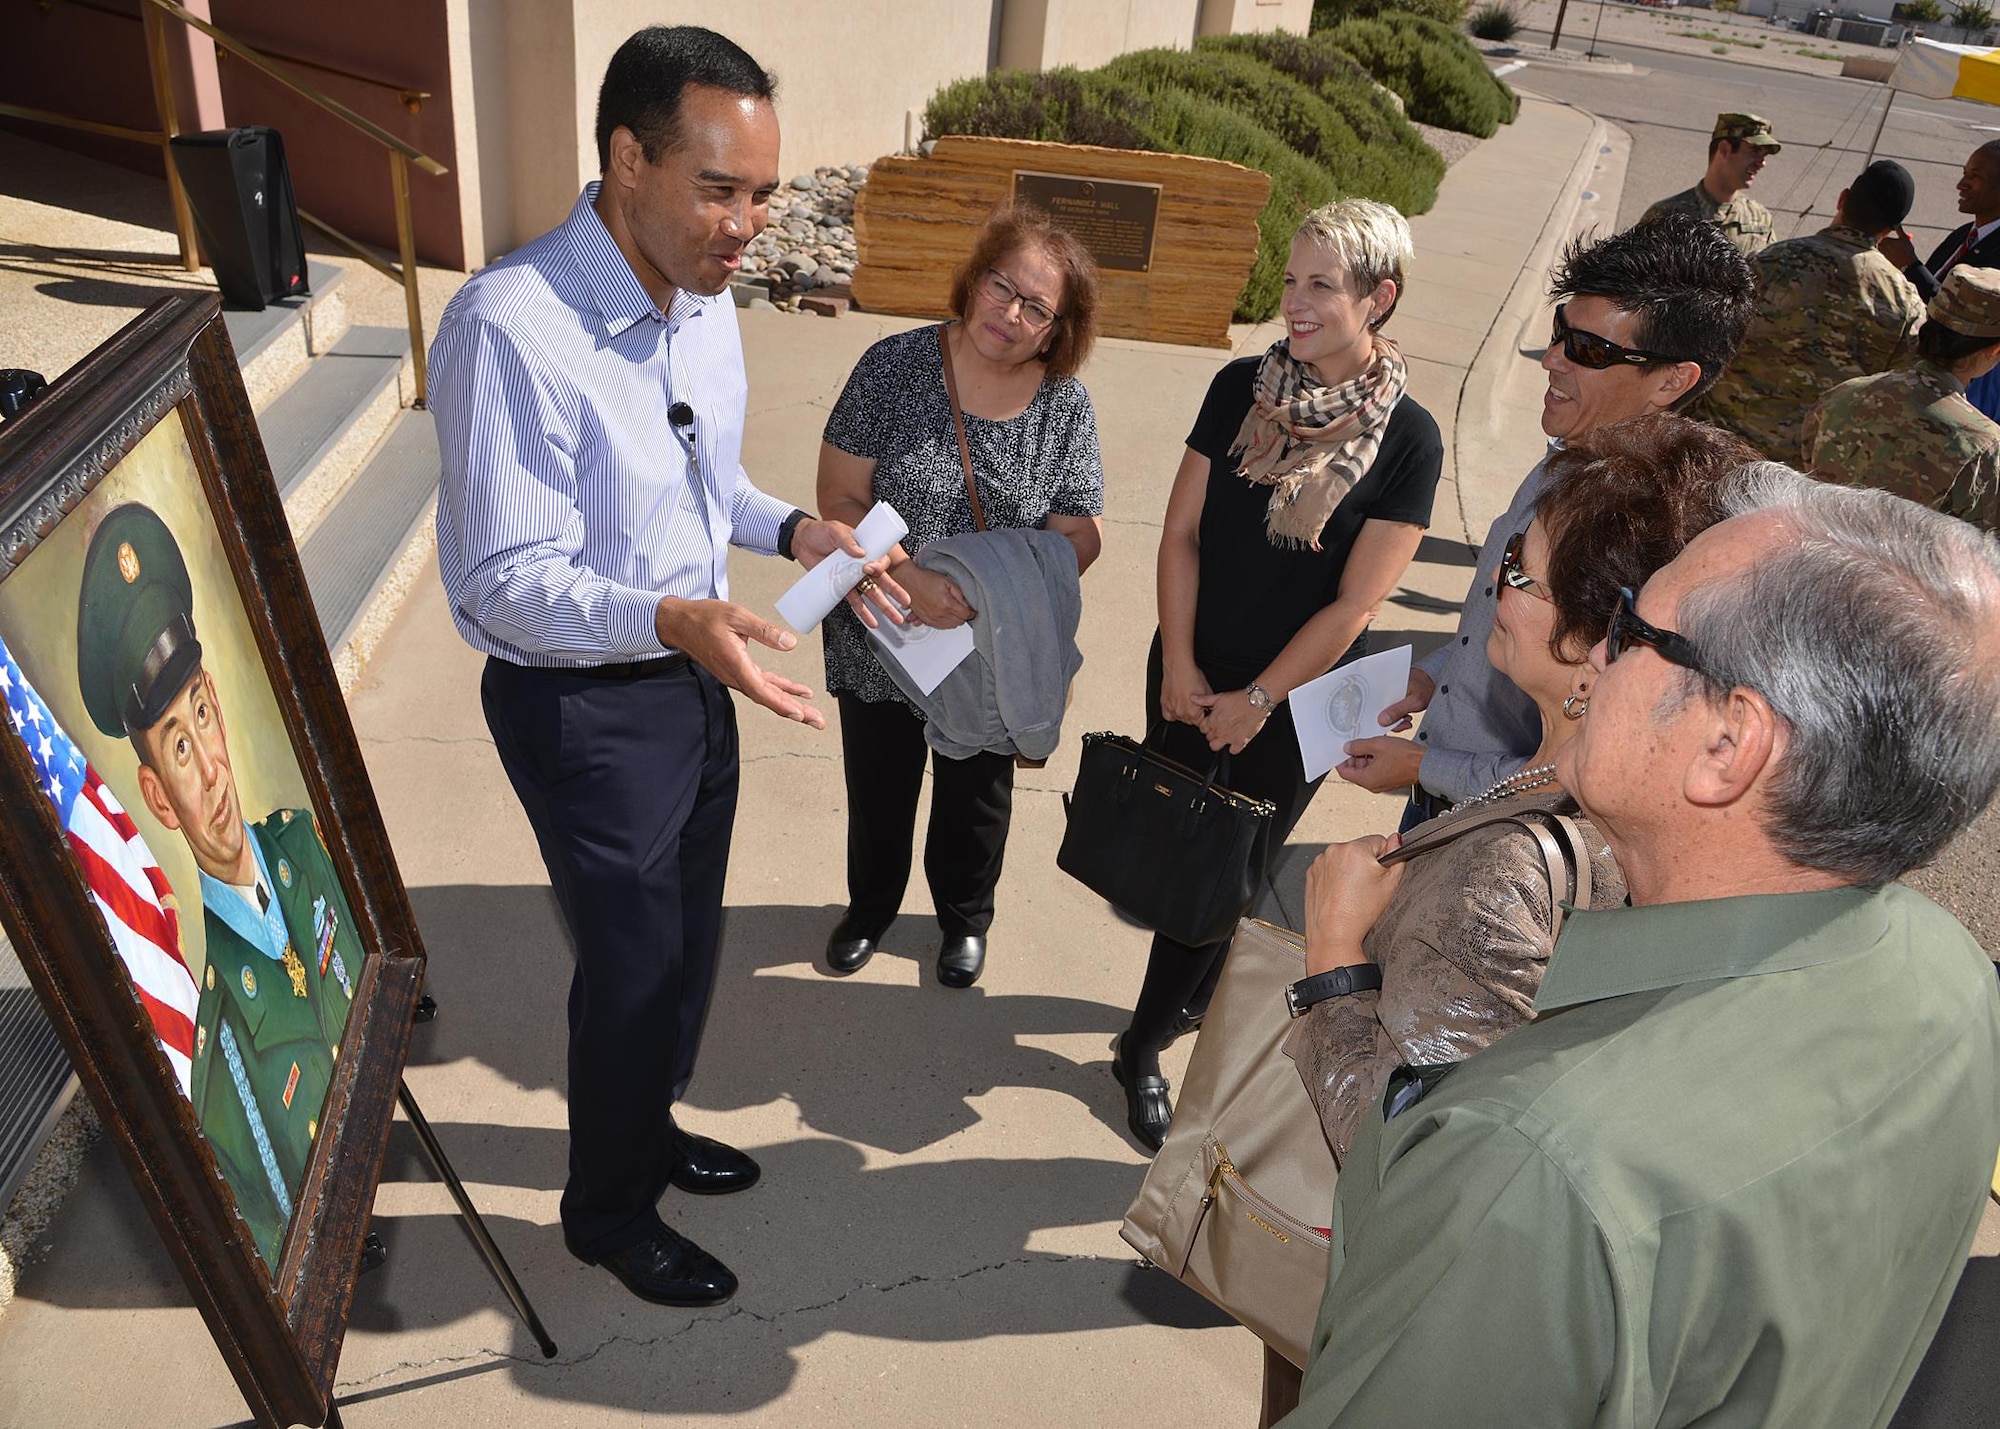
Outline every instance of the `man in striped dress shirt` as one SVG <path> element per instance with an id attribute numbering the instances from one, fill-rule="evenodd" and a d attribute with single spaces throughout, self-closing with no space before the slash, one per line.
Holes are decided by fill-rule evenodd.
<path id="1" fill-rule="evenodd" d="M 760 1172 L 747 1154 L 676 1127 L 671 1108 L 686 1090 L 715 979 L 725 873 L 739 779 L 732 688 L 784 717 L 825 728 L 805 686 L 757 666 L 750 642 L 789 651 L 796 638 L 727 599 L 729 545 L 814 563 L 837 550 L 862 554 L 846 525 L 820 521 L 754 488 L 739 463 L 747 386 L 729 277 L 765 221 L 779 170 L 772 78 L 741 48 L 705 29 L 653 27 L 633 35 L 612 58 L 600 95 L 596 129 L 602 179 L 587 186 L 565 223 L 476 275 L 448 306 L 431 352 L 431 393 L 445 466 L 437 517 L 440 572 L 460 634 L 488 657 L 480 693 L 497 751 L 533 827 L 577 953 L 568 1006 L 570 1166 L 560 1209 L 566 1246 L 585 1263 L 602 1263 L 642 1299 L 681 1306 L 721 1303 L 737 1286 L 725 1265 L 665 1225 L 655 1205 L 668 1185 L 710 1195 L 748 1188 Z"/>

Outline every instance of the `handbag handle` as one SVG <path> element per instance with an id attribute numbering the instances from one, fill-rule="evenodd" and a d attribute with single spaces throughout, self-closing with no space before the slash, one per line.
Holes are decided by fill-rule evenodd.
<path id="1" fill-rule="evenodd" d="M 977 489 L 975 474 L 956 386 L 953 365 L 946 333 L 949 324 L 941 324 L 937 330 L 943 376 L 976 530 L 983 532 L 988 529 Z"/>
<path id="2" fill-rule="evenodd" d="M 1562 903 L 1568 902 L 1574 907 L 1587 907 L 1592 895 L 1592 878 L 1588 854 L 1574 820 L 1551 809 L 1499 809 L 1488 809 L 1413 839 L 1380 856 L 1377 862 L 1386 867 L 1435 850 L 1476 829 L 1500 822 L 1516 822 L 1535 839 L 1542 854 L 1549 885 L 1551 904 L 1551 937 L 1559 934 L 1563 919 Z M 1558 866 L 1564 871 L 1559 880 Z"/>

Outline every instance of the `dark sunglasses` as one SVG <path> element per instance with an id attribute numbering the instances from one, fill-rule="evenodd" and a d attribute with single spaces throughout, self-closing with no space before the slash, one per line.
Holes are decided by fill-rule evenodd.
<path id="1" fill-rule="evenodd" d="M 1637 614 L 1635 593 L 1628 587 L 1621 587 L 1619 600 L 1610 618 L 1606 636 L 1606 665 L 1617 661 L 1630 641 L 1650 646 L 1664 659 L 1683 668 L 1706 673 L 1696 647 L 1684 635 L 1652 625 Z"/>
<path id="2" fill-rule="evenodd" d="M 1521 556 L 1526 532 L 1517 532 L 1507 542 L 1499 562 L 1498 575 L 1501 584 L 1552 603 L 1553 597 L 1543 583 L 1527 575 L 1521 566 Z"/>
<path id="3" fill-rule="evenodd" d="M 1621 363 L 1633 365 L 1667 364 L 1698 360 L 1623 347 L 1600 335 L 1569 326 L 1565 314 L 1566 304 L 1558 304 L 1554 310 L 1551 346 L 1561 345 L 1568 360 L 1578 366 L 1594 370 L 1608 369 Z"/>

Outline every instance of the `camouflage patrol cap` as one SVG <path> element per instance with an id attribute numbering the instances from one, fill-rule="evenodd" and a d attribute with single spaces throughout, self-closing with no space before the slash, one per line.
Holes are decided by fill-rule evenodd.
<path id="1" fill-rule="evenodd" d="M 1959 266 L 1953 268 L 1929 303 L 1927 311 L 1928 318 L 1965 337 L 2000 339 L 2000 270 Z"/>
<path id="2" fill-rule="evenodd" d="M 1720 113 L 1717 118 L 1711 137 L 1716 140 L 1730 140 L 1744 142 L 1773 153 L 1780 151 L 1782 146 L 1776 139 L 1767 120 L 1754 114 L 1734 113 Z"/>
<path id="3" fill-rule="evenodd" d="M 94 531 L 83 564 L 79 605 L 77 643 L 80 691 L 91 720 L 104 734 L 120 738 L 152 727 L 201 665 L 202 651 L 193 626 L 191 578 L 178 543 L 159 516 L 144 504 L 132 503 L 115 508 Z"/>

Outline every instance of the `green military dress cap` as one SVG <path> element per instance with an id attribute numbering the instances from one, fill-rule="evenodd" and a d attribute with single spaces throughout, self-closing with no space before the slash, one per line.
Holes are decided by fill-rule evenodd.
<path id="1" fill-rule="evenodd" d="M 194 630 L 191 579 L 180 548 L 161 518 L 149 507 L 134 502 L 112 510 L 94 532 L 83 563 L 78 622 L 79 685 L 90 719 L 107 736 L 122 737 L 154 726 L 201 664 L 202 652 Z"/>
<path id="2" fill-rule="evenodd" d="M 1711 139 L 1741 141 L 1772 152 L 1778 152 L 1782 147 L 1773 134 L 1769 122 L 1760 116 L 1741 113 L 1720 113 L 1717 118 Z"/>
<path id="3" fill-rule="evenodd" d="M 1928 318 L 1963 336 L 2000 340 L 2000 270 L 1960 266 L 1950 271 L 1928 305 Z"/>

